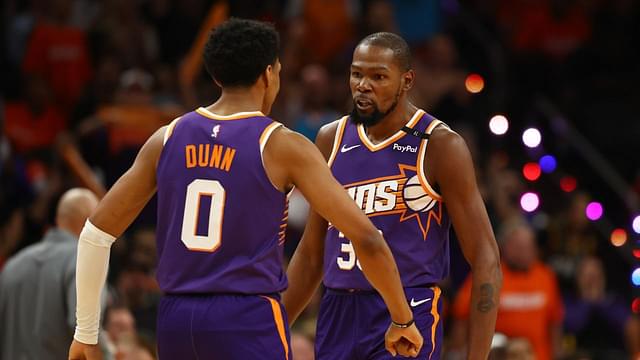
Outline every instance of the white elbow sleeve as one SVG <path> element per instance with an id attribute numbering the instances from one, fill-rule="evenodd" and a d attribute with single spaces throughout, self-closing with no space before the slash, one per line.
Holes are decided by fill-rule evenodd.
<path id="1" fill-rule="evenodd" d="M 111 246 L 116 238 L 94 226 L 88 219 L 79 237 L 77 256 L 76 273 L 77 304 L 76 309 L 76 327 L 74 337 L 77 341 L 87 344 L 97 344 L 99 331 L 100 307 L 101 292 L 104 286 L 107 274 Z"/>

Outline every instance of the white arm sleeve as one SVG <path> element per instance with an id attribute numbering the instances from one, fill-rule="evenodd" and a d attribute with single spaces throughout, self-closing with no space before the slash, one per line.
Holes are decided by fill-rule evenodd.
<path id="1" fill-rule="evenodd" d="M 76 285 L 77 295 L 76 318 L 77 319 L 74 339 L 85 344 L 97 344 L 98 340 L 101 305 L 101 292 L 104 286 L 107 274 L 111 245 L 115 241 L 115 237 L 100 230 L 87 220 L 79 238 L 76 268 Z"/>

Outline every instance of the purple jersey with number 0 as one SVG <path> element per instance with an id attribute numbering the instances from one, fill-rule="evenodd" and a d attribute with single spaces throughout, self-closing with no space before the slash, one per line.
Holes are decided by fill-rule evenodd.
<path id="1" fill-rule="evenodd" d="M 262 162 L 262 150 L 270 135 L 280 124 L 258 112 L 242 113 L 226 116 L 215 115 L 206 109 L 200 108 L 175 120 L 166 131 L 165 142 L 157 167 L 158 220 L 157 231 L 158 263 L 157 278 L 162 291 L 174 294 L 209 294 L 224 293 L 247 294 L 269 294 L 284 291 L 287 283 L 282 263 L 284 235 L 286 224 L 288 204 L 286 195 L 275 188 L 267 176 Z"/>

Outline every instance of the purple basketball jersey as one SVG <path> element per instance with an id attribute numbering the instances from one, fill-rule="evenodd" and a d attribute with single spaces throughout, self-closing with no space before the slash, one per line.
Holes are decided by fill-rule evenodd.
<path id="1" fill-rule="evenodd" d="M 391 249 L 399 269 L 403 285 L 407 287 L 419 286 L 440 281 L 447 276 L 449 267 L 449 238 L 450 220 L 440 196 L 428 183 L 423 166 L 428 140 L 400 131 L 381 143 L 373 144 L 367 137 L 364 127 L 353 123 L 345 117 L 339 121 L 332 153 L 329 162 L 334 175 L 383 235 Z M 372 290 L 371 286 L 362 273 L 352 245 L 335 227 L 330 226 L 325 241 L 324 268 L 324 285 L 330 288 Z M 419 109 L 407 124 L 409 128 L 428 134 L 438 125 L 443 123 Z"/>
<path id="2" fill-rule="evenodd" d="M 209 293 L 269 294 L 284 291 L 287 283 L 282 263 L 284 235 L 286 225 L 288 202 L 286 195 L 276 189 L 267 176 L 262 161 L 262 150 L 269 136 L 280 124 L 258 112 L 236 114 L 228 116 L 217 116 L 202 107 L 174 121 L 167 129 L 164 146 L 157 167 L 158 214 L 157 236 L 158 260 L 157 279 L 162 290 L 167 293 Z"/>

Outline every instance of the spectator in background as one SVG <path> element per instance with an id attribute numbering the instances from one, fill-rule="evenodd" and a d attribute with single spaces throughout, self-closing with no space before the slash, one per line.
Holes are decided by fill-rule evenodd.
<path id="1" fill-rule="evenodd" d="M 68 352 L 68 346 L 71 342 L 76 321 L 75 316 L 76 297 L 75 274 L 77 240 L 86 220 L 98 203 L 96 196 L 88 190 L 76 188 L 66 192 L 59 201 L 56 216 L 56 227 L 48 231 L 41 242 L 26 248 L 9 260 L 0 275 L 0 359 L 66 359 Z"/>
<path id="2" fill-rule="evenodd" d="M 339 114 L 336 111 L 332 110 L 328 103 L 330 89 L 329 84 L 330 79 L 326 69 L 320 65 L 312 64 L 304 67 L 301 74 L 302 82 L 302 107 L 297 114 L 293 115 L 294 123 L 294 130 L 304 135 L 311 140 L 315 140 L 318 130 L 326 124 L 337 119 Z"/>
<path id="3" fill-rule="evenodd" d="M 565 321 L 565 331 L 573 335 L 578 349 L 587 352 L 597 359 L 610 360 L 629 358 L 627 354 L 640 355 L 640 324 L 637 318 L 633 317 L 625 301 L 617 296 L 606 291 L 606 279 L 602 263 L 598 258 L 589 256 L 585 258 L 579 263 L 576 276 L 576 293 L 565 297 L 566 316 Z"/>
<path id="4" fill-rule="evenodd" d="M 306 336 L 295 332 L 291 333 L 291 344 L 293 359 L 298 360 L 315 360 L 314 350 L 314 346 L 313 341 Z"/>
<path id="5" fill-rule="evenodd" d="M 4 116 L 5 120 L 4 131 L 14 152 L 21 155 L 28 155 L 34 152 L 41 151 L 50 152 L 58 135 L 66 129 L 66 119 L 56 106 L 51 96 L 50 90 L 43 78 L 37 77 L 26 78 L 24 86 L 24 100 L 13 101 L 7 102 L 4 108 Z"/>
<path id="6" fill-rule="evenodd" d="M 56 0 L 48 3 L 50 16 L 36 23 L 28 43 L 22 66 L 23 70 L 27 76 L 34 76 L 43 78 L 55 95 L 56 101 L 65 115 L 71 112 L 91 76 L 91 68 L 85 33 L 81 30 L 70 26 L 70 19 L 72 7 L 72 0 Z"/>
<path id="7" fill-rule="evenodd" d="M 418 75 L 420 79 L 412 91 L 412 98 L 416 100 L 416 105 L 422 108 L 429 109 L 440 118 L 459 120 L 463 115 L 463 111 L 469 103 L 470 99 L 469 93 L 465 87 L 466 72 L 459 66 L 459 54 L 453 39 L 446 35 L 436 35 L 426 45 L 426 50 L 419 55 L 420 61 L 416 63 Z"/>
<path id="8" fill-rule="evenodd" d="M 298 0 L 291 2 L 289 11 L 293 14 L 299 13 L 304 20 L 305 26 L 304 38 L 307 44 L 314 44 L 309 49 L 309 57 L 308 61 L 327 64 L 339 53 L 347 53 L 354 40 L 354 22 L 358 9 L 354 5 L 355 1 L 345 0 Z"/>
<path id="9" fill-rule="evenodd" d="M 515 338 L 508 341 L 506 348 L 506 355 L 505 360 L 535 360 L 536 358 L 532 348 L 531 343 L 527 339 L 523 338 Z"/>
<path id="10" fill-rule="evenodd" d="M 591 200 L 589 195 L 583 192 L 579 192 L 572 196 L 568 209 L 564 212 L 563 216 L 558 216 L 553 218 L 549 226 L 549 238 L 546 251 L 548 255 L 548 261 L 555 271 L 564 285 L 569 286 L 573 285 L 576 274 L 576 270 L 579 262 L 583 257 L 595 254 L 597 249 L 598 241 L 597 233 L 589 220 L 585 215 L 585 209 Z"/>
<path id="11" fill-rule="evenodd" d="M 514 221 L 504 225 L 499 234 L 498 240 L 501 248 L 503 284 L 499 300 L 496 330 L 510 337 L 521 337 L 527 339 L 532 345 L 537 360 L 549 360 L 560 354 L 562 333 L 563 307 L 555 277 L 551 269 L 538 260 L 535 235 L 531 227 L 524 222 Z M 460 289 L 453 306 L 453 314 L 456 321 L 454 327 L 466 328 L 469 314 L 471 282 L 469 277 Z M 453 329 L 452 333 L 457 335 L 459 339 L 452 339 L 454 347 L 465 347 L 465 332 Z"/>
<path id="12" fill-rule="evenodd" d="M 141 338 L 137 335 L 135 320 L 127 307 L 119 305 L 115 305 L 106 309 L 104 319 L 105 328 L 111 352 L 115 355 L 115 360 L 150 360 L 155 359 L 155 350 L 151 347 Z"/>

